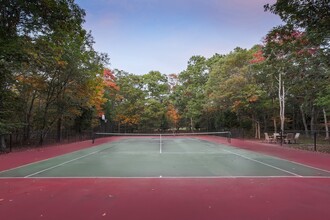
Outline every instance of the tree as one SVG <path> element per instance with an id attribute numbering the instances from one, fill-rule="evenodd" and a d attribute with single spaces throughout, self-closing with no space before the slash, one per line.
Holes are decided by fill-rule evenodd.
<path id="1" fill-rule="evenodd" d="M 328 0 L 293 0 L 289 1 L 283 0 L 279 0 L 273 5 L 268 4 L 264 6 L 266 10 L 278 15 L 282 18 L 281 19 L 289 25 L 293 25 L 297 28 L 303 28 L 310 43 L 314 45 L 321 46 L 321 50 L 322 49 L 326 50 L 329 56 L 330 19 L 330 5 Z"/>
<path id="2" fill-rule="evenodd" d="M 260 136 L 260 118 L 258 118 L 260 111 L 261 101 L 265 95 L 264 92 L 257 83 L 251 67 L 250 68 L 250 63 L 253 58 L 253 54 L 256 53 L 257 47 L 250 50 L 235 48 L 229 55 L 223 56 L 216 62 L 212 66 L 209 79 L 206 88 L 206 92 L 208 99 L 208 103 L 205 107 L 209 108 L 213 107 L 214 110 L 218 110 L 219 114 L 226 115 L 232 115 L 228 112 L 235 113 L 238 121 L 243 122 L 245 120 L 253 121 L 255 126 L 256 136 L 258 139 Z M 224 124 L 232 126 L 236 126 L 233 119 L 233 123 L 224 122 L 226 117 L 220 117 Z M 245 126 L 242 122 L 241 126 Z M 229 129 L 230 127 L 225 128 Z"/>
<path id="3" fill-rule="evenodd" d="M 11 106 L 15 106 L 12 97 L 15 93 L 13 84 L 18 74 L 24 70 L 24 63 L 32 63 L 30 62 L 40 63 L 37 55 L 41 48 L 35 47 L 36 43 L 41 37 L 45 37 L 61 31 L 71 32 L 79 31 L 85 15 L 84 11 L 75 4 L 73 0 L 61 1 L 52 0 L 48 1 L 28 1 L 2 0 L 0 3 L 0 54 L 0 69 L 1 73 L 0 84 L 0 90 L 1 94 L 0 103 L 0 125 L 1 129 L 0 134 L 12 131 L 14 128 L 18 128 L 19 124 L 11 122 L 8 118 L 16 110 Z M 4 146 L 2 137 L 1 146 Z"/>
<path id="4" fill-rule="evenodd" d="M 62 127 L 66 121 L 68 126 L 74 122 L 74 118 L 82 114 L 81 109 L 90 108 L 89 104 L 94 87 L 92 82 L 96 79 L 98 74 L 102 72 L 103 66 L 107 61 L 107 57 L 99 54 L 95 52 L 92 46 L 93 42 L 92 36 L 82 29 L 71 32 L 64 32 L 59 30 L 47 36 L 43 36 L 36 40 L 35 47 L 39 47 L 37 57 L 38 63 L 32 62 L 36 73 L 42 77 L 43 87 L 34 89 L 39 92 L 39 106 L 36 112 L 36 128 L 39 133 L 39 144 L 41 145 L 48 132 L 52 130 L 55 125 L 57 125 L 57 141 L 61 140 Z"/>
<path id="5" fill-rule="evenodd" d="M 120 87 L 117 85 L 116 78 L 114 71 L 107 68 L 103 70 L 103 75 L 102 77 L 103 79 L 99 86 L 100 87 L 97 100 L 103 100 L 100 102 L 96 103 L 95 108 L 98 114 L 99 118 L 101 118 L 101 124 L 103 120 L 104 124 L 105 123 L 109 122 L 111 128 L 113 122 L 113 118 L 115 113 L 115 102 L 116 94 L 120 91 Z M 104 116 L 104 118 L 102 121 L 102 116 Z"/>
<path id="6" fill-rule="evenodd" d="M 204 100 L 205 84 L 208 78 L 209 70 L 206 62 L 206 58 L 201 56 L 192 56 L 188 62 L 187 70 L 181 72 L 178 76 L 178 84 L 175 89 L 172 97 L 174 100 L 174 104 L 179 111 L 181 116 L 188 122 L 188 126 L 190 130 L 195 130 L 198 126 L 198 120 L 202 113 L 203 106 Z"/>
<path id="7" fill-rule="evenodd" d="M 149 98 L 154 99 L 160 102 L 163 102 L 167 98 L 169 90 L 168 79 L 166 75 L 162 74 L 158 71 L 152 71 L 147 74 L 143 74 L 142 78 L 144 86 L 144 90 Z"/>
<path id="8" fill-rule="evenodd" d="M 285 97 L 289 97 L 296 103 L 300 102 L 300 107 L 302 118 L 306 133 L 308 135 L 308 130 L 305 115 L 305 106 L 311 106 L 311 111 L 310 116 L 311 120 L 310 125 L 311 130 L 314 130 L 315 118 L 315 108 L 316 94 L 326 86 L 324 79 L 330 78 L 326 70 L 327 69 L 322 60 L 323 51 L 309 43 L 309 41 L 304 32 L 301 32 L 288 25 L 275 28 L 270 32 L 268 34 L 265 40 L 264 54 L 267 59 L 266 62 L 268 67 L 267 71 L 269 73 L 273 72 L 273 76 L 277 75 L 279 96 L 279 100 L 282 101 L 280 106 L 283 111 L 285 106 L 283 102 Z M 281 128 L 284 129 L 284 112 L 281 112 L 282 119 Z M 286 91 L 284 94 L 284 81 L 286 84 Z"/>
<path id="9" fill-rule="evenodd" d="M 178 111 L 177 111 L 172 103 L 170 103 L 167 108 L 166 116 L 168 120 L 170 123 L 170 127 L 175 129 L 178 130 L 179 128 L 180 115 L 179 115 Z"/>
<path id="10" fill-rule="evenodd" d="M 305 114 L 305 109 L 309 104 L 311 111 L 311 120 L 310 124 L 311 130 L 314 130 L 315 101 L 316 97 L 312 94 L 322 94 L 322 90 L 325 86 L 322 82 L 327 79 L 329 79 L 329 67 L 330 49 L 329 45 L 330 31 L 330 5 L 328 1 L 318 1 L 304 0 L 300 1 L 296 0 L 290 1 L 279 0 L 273 5 L 268 4 L 264 6 L 266 11 L 267 10 L 280 16 L 283 21 L 287 23 L 283 26 L 276 29 L 279 30 L 291 30 L 291 34 L 286 32 L 286 43 L 283 43 L 287 49 L 286 53 L 291 52 L 290 61 L 296 68 L 296 72 L 301 73 L 297 75 L 304 76 L 304 80 L 308 83 L 302 83 L 305 85 L 304 89 L 295 88 L 295 92 L 300 91 L 303 102 L 300 106 L 301 113 L 306 134 L 308 134 L 307 124 Z M 326 117 L 325 108 L 323 108 L 324 120 L 326 125 Z M 299 77 L 295 77 L 295 82 L 299 81 Z"/>
<path id="11" fill-rule="evenodd" d="M 76 117 L 80 116 L 85 109 L 90 109 L 94 93 L 97 88 L 97 79 L 108 59 L 106 55 L 97 53 L 93 48 L 93 37 L 82 28 L 85 12 L 71 0 L 27 1 L 18 1 L 9 0 L 1 2 L 0 55 L 1 84 L 0 113 L 0 133 L 10 132 L 24 126 L 24 139 L 28 141 L 32 129 L 39 133 L 39 143 L 42 144 L 49 131 L 57 125 L 57 139 L 61 140 L 61 130 L 64 125 L 68 127 L 74 123 Z M 13 123 L 5 119 L 11 114 L 16 114 L 18 123 Z M 1 97 L 12 97 L 5 100 Z M 20 112 L 20 108 L 27 109 Z M 13 96 L 17 97 L 15 101 Z"/>
<path id="12" fill-rule="evenodd" d="M 131 74 L 124 71 L 115 70 L 116 82 L 120 90 L 115 93 L 114 104 L 114 120 L 117 124 L 118 128 L 118 131 L 124 130 L 124 132 L 131 131 L 131 132 L 138 128 L 141 123 L 141 117 L 143 114 L 145 107 L 145 103 L 146 95 L 143 89 L 142 76 Z"/>
<path id="13" fill-rule="evenodd" d="M 325 89 L 318 94 L 317 105 L 322 107 L 322 109 L 324 120 L 325 134 L 326 132 L 325 138 L 326 140 L 330 139 L 329 128 L 329 126 L 327 116 L 327 112 L 329 112 L 330 110 L 330 86 L 328 85 Z"/>
<path id="14" fill-rule="evenodd" d="M 146 96 L 145 103 L 145 107 L 143 113 L 141 117 L 141 123 L 145 130 L 151 130 L 151 131 L 159 129 L 166 130 L 168 126 L 167 119 L 165 115 L 166 113 L 166 103 L 168 102 L 169 90 L 168 79 L 166 75 L 162 74 L 158 71 L 152 71 L 142 76 L 143 88 L 144 93 L 145 92 Z"/>

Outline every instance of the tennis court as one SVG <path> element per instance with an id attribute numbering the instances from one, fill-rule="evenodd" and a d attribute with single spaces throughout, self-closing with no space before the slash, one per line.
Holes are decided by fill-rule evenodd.
<path id="1" fill-rule="evenodd" d="M 191 177 L 198 178 L 232 177 L 330 177 L 330 172 L 328 171 L 279 158 L 237 148 L 221 143 L 217 143 L 217 136 L 197 135 L 184 136 L 156 135 L 151 136 L 122 136 L 116 141 L 99 145 L 95 147 L 74 152 L 17 168 L 1 172 L 0 177 L 22 177 L 26 178 L 31 177 L 35 178 L 82 177 L 127 178 L 187 178 Z M 98 139 L 94 142 L 97 145 Z"/>
<path id="2" fill-rule="evenodd" d="M 0 156 L 0 215 L 8 220 L 25 219 L 108 219 L 115 220 L 138 219 L 148 220 L 187 219 L 191 220 L 246 219 L 260 220 L 265 219 L 295 219 L 306 220 L 313 219 L 324 220 L 329 219 L 330 213 L 328 206 L 330 202 L 330 155 L 294 150 L 273 145 L 246 141 L 204 134 L 191 136 L 172 135 L 128 136 L 102 137 L 91 141 L 19 152 Z"/>

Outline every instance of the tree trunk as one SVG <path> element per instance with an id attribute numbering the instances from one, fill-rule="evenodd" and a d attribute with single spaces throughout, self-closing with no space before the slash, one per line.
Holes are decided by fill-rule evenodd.
<path id="1" fill-rule="evenodd" d="M 32 99 L 27 113 L 26 114 L 26 124 L 24 137 L 24 141 L 29 141 L 30 137 L 31 127 L 31 118 L 34 104 L 36 97 L 36 93 L 34 92 L 32 96 Z"/>
<path id="2" fill-rule="evenodd" d="M 303 107 L 303 103 L 301 106 L 300 104 L 300 110 L 302 117 L 304 127 L 305 131 L 305 135 L 308 136 L 309 136 L 308 128 L 306 119 L 305 114 Z"/>
<path id="3" fill-rule="evenodd" d="M 284 130 L 285 116 L 285 90 L 284 83 L 282 79 L 282 75 L 280 72 L 279 77 L 279 86 L 278 90 L 279 100 L 280 108 L 280 112 L 281 132 L 285 131 Z"/>
<path id="4" fill-rule="evenodd" d="M 47 124 L 48 108 L 48 104 L 46 104 L 46 106 L 44 110 L 43 115 L 42 126 L 40 130 L 40 134 L 39 145 L 42 146 L 43 144 L 44 139 L 46 131 L 45 132 Z"/>
<path id="5" fill-rule="evenodd" d="M 266 132 L 268 129 L 268 125 L 266 116 L 264 113 L 263 118 L 263 126 L 264 124 L 263 128 L 263 132 Z"/>
<path id="6" fill-rule="evenodd" d="M 260 139 L 261 135 L 259 134 L 261 133 L 260 130 L 260 125 L 259 121 L 255 121 L 255 137 L 256 139 Z"/>
<path id="7" fill-rule="evenodd" d="M 3 151 L 7 151 L 6 150 L 5 135 L 0 135 L 0 151 L 5 152 Z"/>
<path id="8" fill-rule="evenodd" d="M 42 146 L 43 145 L 44 137 L 42 129 L 40 132 L 39 139 L 39 146 Z"/>
<path id="9" fill-rule="evenodd" d="M 61 142 L 62 140 L 62 119 L 63 118 L 59 117 L 57 123 L 57 142 Z"/>
<path id="10" fill-rule="evenodd" d="M 329 140 L 329 126 L 328 125 L 326 112 L 324 108 L 323 109 L 323 114 L 324 118 L 325 130 L 326 134 L 325 135 L 325 140 Z"/>
<path id="11" fill-rule="evenodd" d="M 315 130 L 315 122 L 314 124 L 315 118 L 315 109 L 314 105 L 312 106 L 311 115 L 310 126 L 311 134 L 314 134 Z"/>
<path id="12" fill-rule="evenodd" d="M 277 133 L 277 124 L 275 116 L 273 119 L 274 133 Z"/>
<path id="13" fill-rule="evenodd" d="M 255 139 L 259 139 L 258 136 L 258 126 L 257 122 L 253 123 L 256 125 L 254 125 L 255 129 Z"/>

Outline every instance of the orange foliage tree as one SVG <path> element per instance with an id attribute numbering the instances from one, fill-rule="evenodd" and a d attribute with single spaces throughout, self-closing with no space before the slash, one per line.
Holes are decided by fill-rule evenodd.
<path id="1" fill-rule="evenodd" d="M 103 70 L 103 75 L 97 78 L 94 82 L 94 88 L 91 101 L 91 105 L 94 106 L 95 109 L 99 117 L 102 117 L 105 113 L 104 105 L 108 100 L 105 94 L 108 93 L 108 94 L 115 91 L 119 91 L 119 86 L 115 83 L 116 78 L 111 70 L 107 68 Z"/>
<path id="2" fill-rule="evenodd" d="M 166 115 L 169 120 L 171 123 L 171 127 L 175 127 L 177 129 L 179 128 L 179 124 L 178 124 L 180 120 L 180 116 L 178 112 L 175 108 L 173 104 L 169 104 L 168 106 Z"/>

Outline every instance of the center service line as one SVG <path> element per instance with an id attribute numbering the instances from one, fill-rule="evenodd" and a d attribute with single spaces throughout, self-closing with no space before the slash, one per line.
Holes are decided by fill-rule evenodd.
<path id="1" fill-rule="evenodd" d="M 162 151 L 162 135 L 160 133 L 160 147 L 159 151 L 160 150 L 159 152 L 161 155 Z"/>

